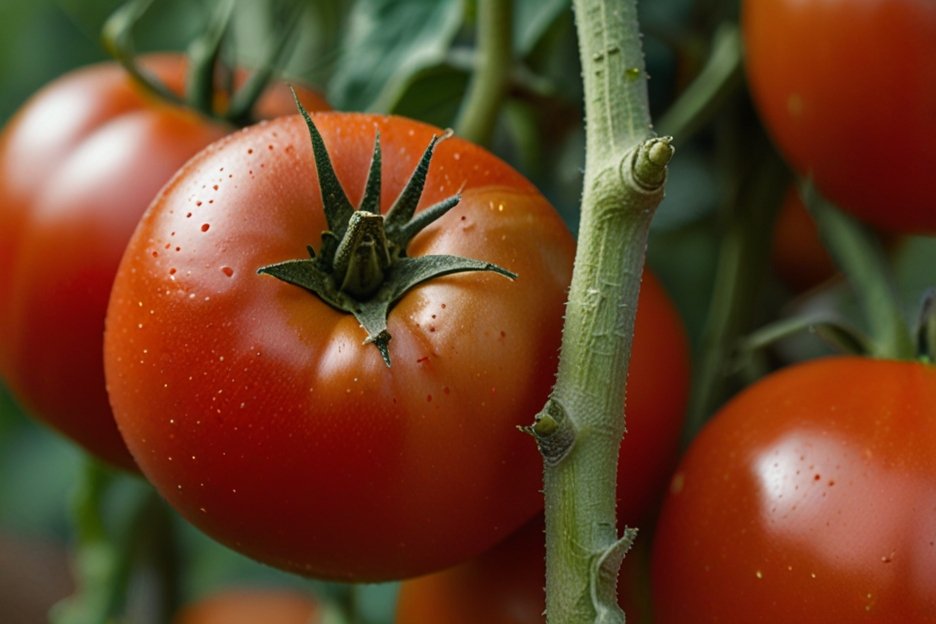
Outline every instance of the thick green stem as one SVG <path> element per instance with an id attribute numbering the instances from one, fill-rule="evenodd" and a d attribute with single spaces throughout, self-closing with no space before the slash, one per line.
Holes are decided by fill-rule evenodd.
<path id="1" fill-rule="evenodd" d="M 463 105 L 455 125 L 459 135 L 473 142 L 484 145 L 490 141 L 509 81 L 513 65 L 512 40 L 512 0 L 478 0 L 478 62 Z"/>
<path id="2" fill-rule="evenodd" d="M 624 390 L 650 222 L 661 197 L 666 166 L 674 152 L 668 139 L 652 139 L 645 78 L 635 0 L 576 0 L 575 7 L 586 102 L 586 166 L 579 240 L 565 322 L 558 375 L 552 396 L 532 429 L 544 456 L 547 539 L 547 621 L 553 624 L 620 623 L 625 619 L 616 601 L 615 582 L 618 566 L 634 535 L 628 530 L 619 538 L 615 507 L 617 456 L 624 429 Z"/>

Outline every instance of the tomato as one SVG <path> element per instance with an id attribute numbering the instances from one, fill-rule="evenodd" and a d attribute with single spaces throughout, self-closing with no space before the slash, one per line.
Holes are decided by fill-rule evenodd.
<path id="1" fill-rule="evenodd" d="M 570 279 L 574 241 L 557 213 L 533 185 L 499 159 L 455 136 L 437 144 L 419 204 L 420 211 L 459 192 L 460 204 L 415 236 L 406 257 L 449 253 L 495 263 L 520 275 L 515 281 L 484 271 L 435 278 L 408 291 L 389 312 L 389 368 L 355 316 L 339 311 L 307 291 L 257 270 L 302 255 L 327 226 L 307 127 L 299 115 L 252 127 L 222 140 L 185 165 L 149 209 L 130 242 L 114 284 L 105 333 L 105 370 L 115 417 L 128 446 L 145 475 L 180 513 L 219 541 L 271 565 L 312 576 L 358 580 L 399 578 L 433 571 L 476 555 L 513 531 L 541 509 L 541 460 L 532 439 L 519 431 L 544 404 L 554 379 L 566 290 Z M 438 129 L 393 116 L 327 113 L 314 116 L 338 178 L 355 206 L 360 202 L 378 129 L 384 158 L 379 210 L 387 211 Z"/>
<path id="2" fill-rule="evenodd" d="M 641 290 L 628 384 L 627 434 L 622 443 L 618 472 L 618 512 L 622 523 L 637 527 L 652 514 L 674 466 L 688 388 L 688 349 L 684 331 L 673 307 L 659 283 L 651 274 L 646 272 Z M 542 518 L 538 518 L 491 550 L 468 562 L 435 574 L 406 581 L 401 585 L 396 624 L 421 624 L 427 622 L 444 622 L 448 624 L 542 624 L 544 607 L 545 551 Z M 619 578 L 619 599 L 630 622 L 642 622 L 650 609 L 642 603 L 648 571 L 643 569 L 643 550 L 639 548 L 628 554 Z M 638 546 L 648 540 L 642 532 L 638 538 Z"/>
<path id="3" fill-rule="evenodd" d="M 200 149 L 233 129 L 185 109 L 162 103 L 142 92 L 117 63 L 104 63 L 74 71 L 44 87 L 15 115 L 0 137 L 0 374 L 27 410 L 110 463 L 130 469 L 134 466 L 112 419 L 105 390 L 101 346 L 109 290 L 124 247 L 146 206 L 179 166 Z M 186 60 L 177 54 L 146 57 L 143 64 L 178 93 L 183 89 Z M 287 90 L 282 86 L 268 93 L 257 109 L 260 116 L 292 113 L 296 110 Z M 318 109 L 325 104 L 308 93 L 307 105 Z"/>
<path id="4" fill-rule="evenodd" d="M 881 228 L 898 232 L 936 232 L 936 202 L 931 172 L 936 125 L 936 2 L 921 0 L 745 0 L 742 10 L 747 69 L 752 94 L 765 124 L 783 154 L 800 174 L 812 177 L 819 190 L 840 207 Z"/>
<path id="5" fill-rule="evenodd" d="M 874 622 L 879 624 L 936 622 L 936 407 L 936 367 L 923 363 L 865 359 L 853 356 L 822 359 L 784 369 L 747 388 L 720 411 L 691 445 L 673 479 L 657 528 L 653 557 L 654 606 L 659 624 L 693 622 Z"/>
<path id="6" fill-rule="evenodd" d="M 433 574 L 404 581 L 400 587 L 394 624 L 422 624 L 430 622 L 444 622 L 448 624 L 542 624 L 545 604 L 544 583 L 545 576 L 543 523 L 541 516 L 482 555 L 459 565 Z"/>
<path id="7" fill-rule="evenodd" d="M 243 589 L 226 589 L 210 595 L 186 606 L 173 618 L 172 624 L 317 624 L 323 621 L 322 611 L 317 602 L 305 594 L 294 590 L 261 588 L 245 588 Z"/>

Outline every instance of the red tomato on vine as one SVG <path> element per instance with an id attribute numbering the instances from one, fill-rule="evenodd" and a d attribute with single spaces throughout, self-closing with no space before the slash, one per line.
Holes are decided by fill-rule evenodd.
<path id="1" fill-rule="evenodd" d="M 771 375 L 747 389 L 722 409 L 692 443 L 673 479 L 656 532 L 653 557 L 653 586 L 655 613 L 660 624 L 695 622 L 748 622 L 752 623 L 833 622 L 919 623 L 936 621 L 936 416 L 936 368 L 924 363 L 842 357 L 800 364 Z"/>
<path id="2" fill-rule="evenodd" d="M 184 166 L 151 206 L 129 244 L 110 298 L 105 345 L 107 380 L 116 420 L 140 468 L 172 505 L 211 536 L 263 562 L 308 575 L 358 580 L 398 578 L 433 571 L 477 555 L 540 511 L 541 460 L 533 441 L 519 431 L 543 405 L 554 378 L 566 290 L 571 274 L 574 241 L 556 211 L 530 183 L 498 158 L 455 136 L 439 142 L 439 129 L 393 116 L 327 113 L 315 115 L 316 132 L 298 115 L 258 125 L 218 142 Z M 319 137 L 314 158 L 309 133 Z"/>
<path id="3" fill-rule="evenodd" d="M 895 232 L 936 232 L 936 203 L 931 173 L 936 133 L 936 4 L 929 0 L 745 0 L 742 9 L 747 68 L 752 94 L 766 126 L 789 162 L 800 174 L 812 177 L 818 189 L 841 208 L 878 227 Z"/>
<path id="4" fill-rule="evenodd" d="M 0 374 L 25 409 L 110 463 L 132 470 L 133 463 L 113 421 L 105 390 L 101 347 L 109 291 L 124 247 L 142 213 L 159 189 L 186 160 L 206 145 L 232 131 L 233 127 L 184 108 L 163 103 L 137 86 L 120 65 L 112 61 L 77 70 L 49 84 L 24 105 L 0 134 Z M 181 55 L 146 56 L 140 63 L 176 93 L 183 91 L 187 63 Z M 256 116 L 269 117 L 296 111 L 287 89 L 282 86 L 265 94 L 255 109 Z M 318 96 L 304 91 L 308 107 L 318 109 L 328 106 Z"/>

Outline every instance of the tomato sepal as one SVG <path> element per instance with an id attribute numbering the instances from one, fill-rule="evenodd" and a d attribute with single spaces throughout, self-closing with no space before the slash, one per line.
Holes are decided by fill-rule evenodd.
<path id="1" fill-rule="evenodd" d="M 258 273 L 272 276 L 313 293 L 330 306 L 355 316 L 367 334 L 363 344 L 374 343 L 387 367 L 391 366 L 387 318 L 393 305 L 412 288 L 431 279 L 461 272 L 490 271 L 511 279 L 518 278 L 516 274 L 491 262 L 452 255 L 407 256 L 407 249 L 414 236 L 459 204 L 460 197 L 457 193 L 415 213 L 424 188 L 434 147 L 449 134 L 434 135 L 400 194 L 385 215 L 380 214 L 381 162 L 380 134 L 376 136 L 364 194 L 357 209 L 352 205 L 335 171 L 323 139 L 314 122 L 294 92 L 293 96 L 309 130 L 324 212 L 328 229 L 321 234 L 321 247 L 318 254 L 310 244 L 306 246 L 310 258 L 288 260 L 260 267 Z"/>

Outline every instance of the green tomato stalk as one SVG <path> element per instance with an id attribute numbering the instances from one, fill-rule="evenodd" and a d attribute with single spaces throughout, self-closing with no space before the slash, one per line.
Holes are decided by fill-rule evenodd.
<path id="1" fill-rule="evenodd" d="M 564 328 L 557 381 L 547 405 L 530 428 L 544 456 L 545 510 L 547 533 L 546 621 L 552 624 L 621 623 L 625 618 L 616 601 L 616 578 L 621 563 L 636 534 L 631 528 L 618 534 L 615 509 L 617 456 L 624 431 L 624 392 L 650 222 L 663 194 L 666 167 L 674 152 L 670 138 L 653 138 L 635 0 L 578 0 L 574 4 L 583 75 L 586 111 L 586 159 L 579 239 Z"/>

